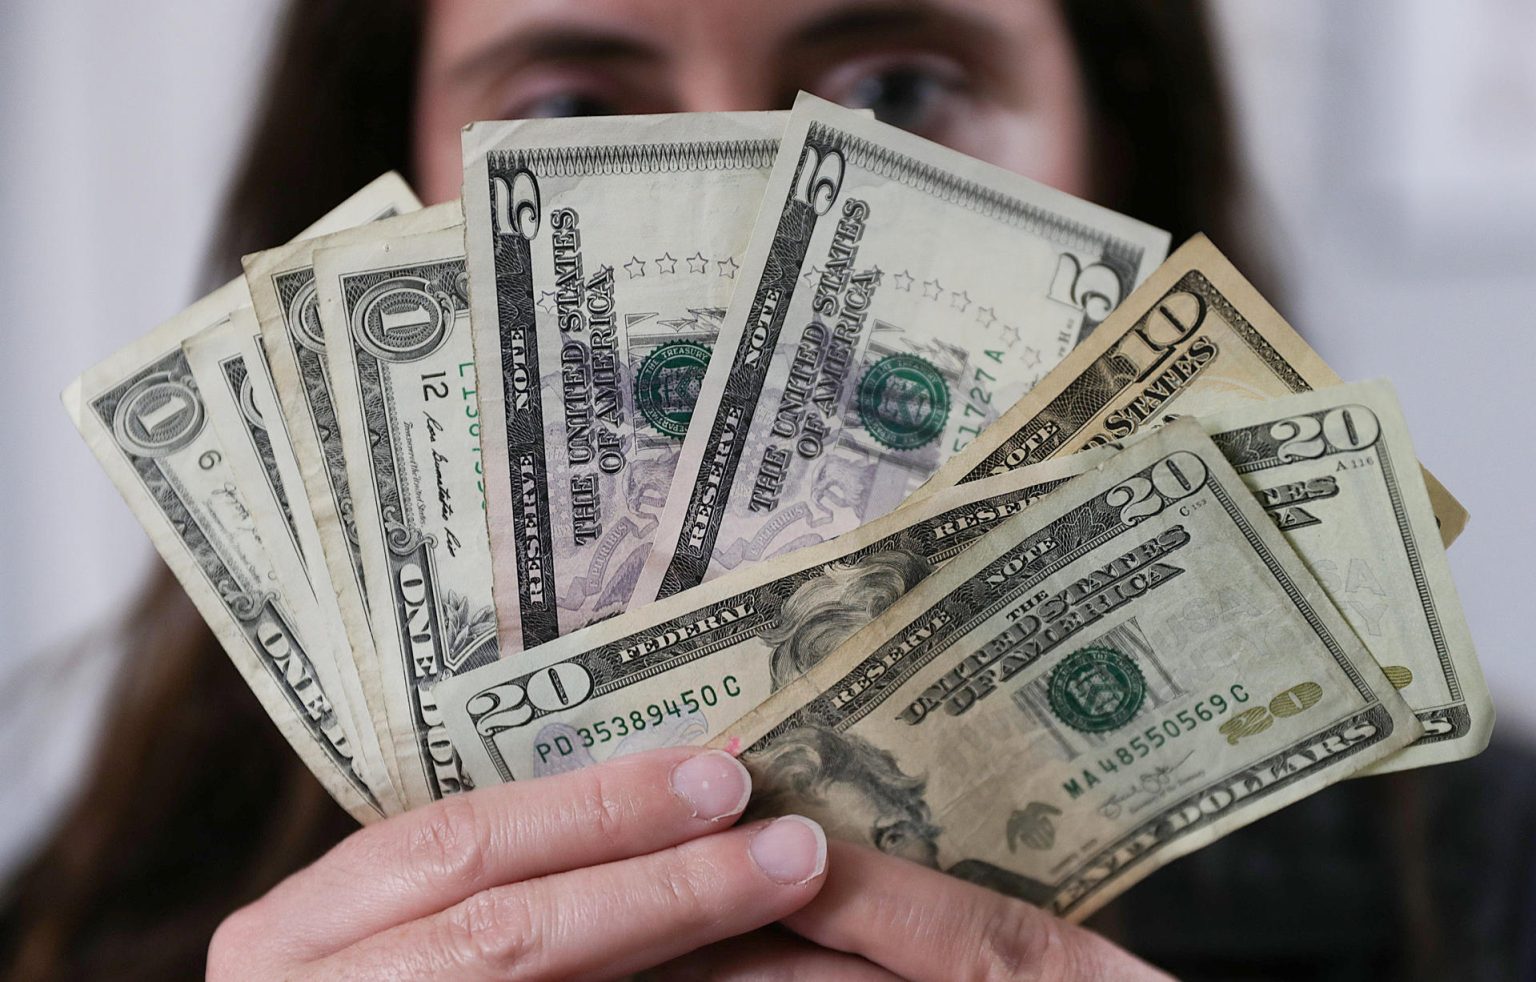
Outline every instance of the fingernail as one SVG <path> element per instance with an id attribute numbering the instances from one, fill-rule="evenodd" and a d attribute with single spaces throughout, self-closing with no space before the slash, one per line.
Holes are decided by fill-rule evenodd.
<path id="1" fill-rule="evenodd" d="M 690 806 L 694 817 L 714 821 L 736 815 L 744 809 L 750 796 L 751 786 L 750 776 L 744 766 L 734 758 L 719 751 L 709 751 L 690 758 L 674 767 L 670 776 L 671 789 Z"/>
<path id="2" fill-rule="evenodd" d="M 826 866 L 827 846 L 824 831 L 816 822 L 798 815 L 781 817 L 756 832 L 749 844 L 749 853 L 753 861 L 770 879 L 782 884 L 791 885 L 804 883 L 820 874 Z"/>

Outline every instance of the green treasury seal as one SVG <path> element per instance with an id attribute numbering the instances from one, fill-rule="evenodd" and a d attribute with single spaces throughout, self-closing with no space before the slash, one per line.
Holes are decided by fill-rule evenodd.
<path id="1" fill-rule="evenodd" d="M 857 408 L 865 428 L 881 445 L 898 450 L 913 450 L 932 442 L 941 435 L 948 415 L 950 398 L 948 386 L 941 374 L 923 358 L 910 354 L 896 354 L 882 358 L 869 369 L 860 382 L 857 393 Z"/>
<path id="2" fill-rule="evenodd" d="M 1074 652 L 1062 660 L 1051 673 L 1048 684 L 1048 700 L 1054 715 L 1064 724 L 1082 732 L 1101 733 L 1118 729 L 1134 717 L 1142 705 L 1146 692 L 1144 676 L 1132 658 L 1106 646 L 1093 645 Z"/>
<path id="3" fill-rule="evenodd" d="M 662 344 L 643 359 L 636 377 L 636 403 L 642 415 L 661 435 L 680 440 L 684 438 L 707 370 L 711 348 L 697 342 L 684 340 Z"/>

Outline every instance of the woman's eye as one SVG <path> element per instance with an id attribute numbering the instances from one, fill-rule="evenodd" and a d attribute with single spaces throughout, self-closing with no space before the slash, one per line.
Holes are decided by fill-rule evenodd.
<path id="1" fill-rule="evenodd" d="M 938 81 L 920 72 L 907 69 L 897 69 L 861 79 L 848 97 L 853 108 L 873 110 L 877 118 L 884 122 L 904 128 L 919 126 L 925 122 L 933 103 L 942 92 L 942 87 Z"/>
<path id="2" fill-rule="evenodd" d="M 850 108 L 871 110 L 880 121 L 921 134 L 943 123 L 947 105 L 959 91 L 962 84 L 958 69 L 943 59 L 920 59 L 914 62 L 888 62 L 881 64 L 846 67 L 833 73 L 826 85 L 819 87 L 825 96 Z"/>
<path id="3" fill-rule="evenodd" d="M 516 118 L 552 118 L 611 115 L 620 111 L 603 97 L 590 93 L 571 91 L 550 93 L 528 101 L 507 114 Z"/>

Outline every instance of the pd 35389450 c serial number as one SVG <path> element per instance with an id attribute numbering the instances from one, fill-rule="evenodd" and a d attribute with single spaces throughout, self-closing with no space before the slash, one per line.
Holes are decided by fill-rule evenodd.
<path id="1" fill-rule="evenodd" d="M 580 749 L 590 749 L 662 725 L 670 718 L 682 718 L 740 697 L 743 691 L 735 675 L 725 675 L 718 684 L 709 683 L 682 691 L 676 698 L 669 697 L 576 729 Z M 578 749 L 577 742 L 565 739 L 537 742 L 535 748 L 541 762 L 570 755 Z"/>

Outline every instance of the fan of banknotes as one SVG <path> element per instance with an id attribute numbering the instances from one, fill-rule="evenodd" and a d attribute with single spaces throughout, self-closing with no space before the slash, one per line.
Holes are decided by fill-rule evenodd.
<path id="1" fill-rule="evenodd" d="M 754 773 L 757 809 L 806 812 L 832 830 L 1080 918 L 1168 861 L 1342 778 L 1467 758 L 1486 746 L 1494 716 L 1444 555 L 1467 513 L 1418 463 L 1387 383 L 1344 384 L 1204 237 L 1167 256 L 1166 233 L 806 95 L 788 112 L 476 123 L 465 130 L 463 200 L 424 209 L 394 174 L 369 184 L 294 241 L 245 258 L 244 274 L 83 375 L 63 397 L 81 432 L 274 721 L 330 793 L 364 823 L 484 784 L 536 777 L 658 746 L 713 743 L 739 755 Z"/>

